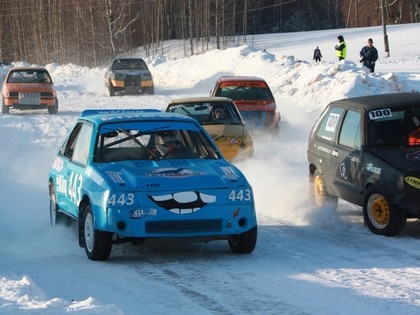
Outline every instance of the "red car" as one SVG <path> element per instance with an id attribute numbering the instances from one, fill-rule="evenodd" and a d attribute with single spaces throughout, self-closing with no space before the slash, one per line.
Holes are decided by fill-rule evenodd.
<path id="1" fill-rule="evenodd" d="M 56 114 L 58 111 L 58 103 L 57 94 L 49 72 L 44 67 L 17 67 L 9 70 L 3 83 L 2 90 L 2 114 L 9 114 L 10 108 L 21 110 L 48 109 L 49 114 Z"/>
<path id="2" fill-rule="evenodd" d="M 277 133 L 281 118 L 280 114 L 276 109 L 276 103 L 272 93 L 268 85 L 264 79 L 254 76 L 223 76 L 218 79 L 210 93 L 211 96 L 220 96 L 227 97 L 233 100 L 248 127 L 252 128 L 265 129 L 272 133 Z"/>

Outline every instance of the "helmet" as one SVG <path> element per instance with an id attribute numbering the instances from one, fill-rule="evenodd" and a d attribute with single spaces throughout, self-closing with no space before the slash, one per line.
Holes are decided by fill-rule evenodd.
<path id="1" fill-rule="evenodd" d="M 46 72 L 37 72 L 36 75 L 36 79 L 39 83 L 43 83 L 47 82 L 47 77 L 45 73 Z"/>
<path id="2" fill-rule="evenodd" d="M 164 155 L 169 152 L 179 147 L 181 143 L 180 138 L 177 132 L 172 130 L 170 131 L 165 131 L 157 132 L 155 135 L 155 143 L 156 147 L 161 154 Z"/>
<path id="3" fill-rule="evenodd" d="M 221 107 L 214 107 L 212 110 L 212 114 L 214 119 L 223 119 L 224 117 L 224 109 Z"/>

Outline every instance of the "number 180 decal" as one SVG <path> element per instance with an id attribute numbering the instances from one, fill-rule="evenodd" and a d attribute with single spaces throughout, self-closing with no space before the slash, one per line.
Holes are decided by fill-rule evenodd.
<path id="1" fill-rule="evenodd" d="M 242 189 L 237 191 L 233 189 L 229 195 L 228 199 L 233 202 L 238 201 L 250 201 L 251 199 L 251 190 L 247 189 L 243 190 Z"/>

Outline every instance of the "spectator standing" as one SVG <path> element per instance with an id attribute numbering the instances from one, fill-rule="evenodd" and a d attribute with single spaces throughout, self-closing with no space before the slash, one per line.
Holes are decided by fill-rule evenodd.
<path id="1" fill-rule="evenodd" d="M 338 56 L 339 61 L 343 60 L 346 58 L 346 54 L 347 48 L 346 44 L 342 35 L 339 35 L 337 38 L 339 42 L 339 44 L 335 46 L 336 54 L 337 58 Z"/>
<path id="2" fill-rule="evenodd" d="M 318 45 L 314 51 L 313 60 L 315 60 L 315 62 L 320 62 L 322 57 L 321 51 L 320 50 Z"/>
<path id="3" fill-rule="evenodd" d="M 363 65 L 369 69 L 372 74 L 374 72 L 375 64 L 378 58 L 378 53 L 377 49 L 373 46 L 373 40 L 369 37 L 367 45 L 362 48 L 360 52 L 360 58 L 361 56 L 360 62 L 364 64 Z"/>

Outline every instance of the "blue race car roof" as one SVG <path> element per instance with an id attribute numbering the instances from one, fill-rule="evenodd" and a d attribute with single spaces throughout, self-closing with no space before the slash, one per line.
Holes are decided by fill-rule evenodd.
<path id="1" fill-rule="evenodd" d="M 109 123 L 124 122 L 136 121 L 140 120 L 145 121 L 166 121 L 189 122 L 193 122 L 197 124 L 196 120 L 192 118 L 185 115 L 174 113 L 169 113 L 165 112 L 155 109 L 90 109 L 82 112 L 79 118 L 83 118 L 87 120 L 91 121 L 97 124 L 100 124 L 105 122 Z"/>

